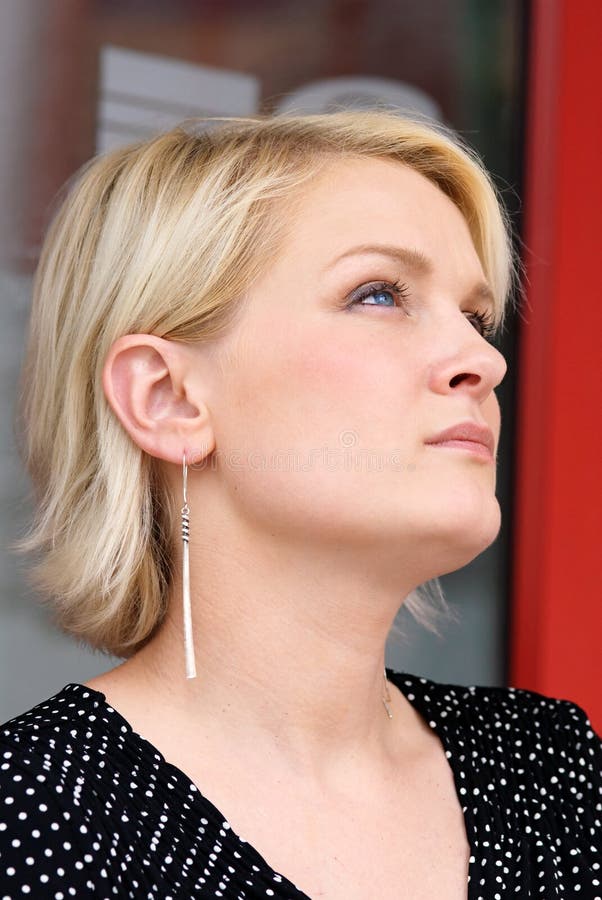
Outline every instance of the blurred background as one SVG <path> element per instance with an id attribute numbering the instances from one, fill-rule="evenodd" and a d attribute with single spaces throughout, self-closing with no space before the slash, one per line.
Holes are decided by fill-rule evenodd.
<path id="1" fill-rule="evenodd" d="M 596 566 L 602 490 L 600 440 L 602 436 L 600 331 L 602 303 L 595 268 L 599 254 L 601 193 L 601 73 L 594 45 L 602 25 L 602 3 L 590 0 L 357 0 L 15 0 L 2 0 L 0 7 L 0 340 L 2 421 L 0 455 L 2 562 L 0 589 L 0 723 L 73 681 L 83 681 L 114 666 L 120 660 L 84 650 L 56 629 L 27 586 L 23 563 L 5 549 L 30 521 L 29 486 L 16 452 L 12 423 L 29 306 L 32 276 L 55 193 L 83 162 L 96 153 L 144 137 L 193 115 L 239 115 L 295 109 L 310 112 L 378 103 L 424 112 L 455 128 L 480 154 L 502 193 L 512 219 L 525 269 L 525 295 L 496 344 L 508 360 L 508 373 L 498 391 L 502 414 L 497 490 L 504 524 L 493 546 L 466 567 L 439 580 L 458 617 L 438 637 L 422 629 L 402 608 L 398 620 L 407 637 L 388 639 L 387 665 L 444 681 L 525 687 L 582 704 L 598 729 L 602 729 L 602 595 Z"/>

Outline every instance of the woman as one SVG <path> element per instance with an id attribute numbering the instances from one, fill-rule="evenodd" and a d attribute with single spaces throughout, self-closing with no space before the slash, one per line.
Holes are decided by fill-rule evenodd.
<path id="1" fill-rule="evenodd" d="M 3 755 L 0 856 L 3 895 L 191 898 L 473 898 L 602 896 L 599 865 L 602 744 L 579 705 L 524 690 L 442 684 L 384 667 L 385 642 L 402 601 L 429 628 L 441 610 L 427 605 L 426 583 L 467 564 L 494 541 L 501 523 L 495 491 L 500 414 L 495 392 L 507 363 L 488 339 L 501 327 L 514 271 L 508 227 L 491 182 L 477 159 L 446 131 L 381 110 L 211 121 L 201 129 L 181 128 L 93 160 L 80 172 L 49 229 L 37 274 L 23 387 L 23 457 L 37 492 L 37 520 L 19 549 L 41 551 L 32 579 L 52 599 L 57 625 L 90 646 L 124 657 L 124 663 L 85 684 L 73 683 L 0 728 Z"/>

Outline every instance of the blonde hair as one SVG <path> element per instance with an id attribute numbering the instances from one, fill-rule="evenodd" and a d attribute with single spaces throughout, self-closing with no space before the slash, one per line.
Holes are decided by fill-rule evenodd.
<path id="1" fill-rule="evenodd" d="M 103 392 L 101 375 L 110 346 L 121 334 L 146 333 L 184 342 L 212 341 L 232 326 L 245 293 L 278 252 L 293 197 L 335 157 L 370 157 L 399 161 L 422 173 L 451 198 L 465 217 L 486 277 L 495 294 L 495 324 L 501 328 L 516 269 L 506 212 L 479 158 L 446 128 L 376 108 L 314 115 L 301 114 L 188 120 L 169 131 L 91 159 L 75 174 L 46 234 L 36 275 L 16 428 L 21 457 L 35 489 L 35 513 L 29 533 L 11 545 L 16 552 L 39 554 L 27 577 L 50 605 L 57 627 L 95 649 L 128 658 L 152 638 L 166 614 L 173 561 L 172 547 L 180 515 L 155 460 L 136 445 L 114 414 Z M 445 608 L 445 601 L 436 579 L 408 595 L 404 605 L 417 621 L 436 633 L 437 606 L 428 604 L 433 583 Z"/>

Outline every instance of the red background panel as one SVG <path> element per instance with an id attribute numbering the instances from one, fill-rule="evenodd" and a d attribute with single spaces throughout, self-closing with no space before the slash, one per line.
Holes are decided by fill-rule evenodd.
<path id="1" fill-rule="evenodd" d="M 602 467 L 602 190 L 602 4 L 599 0 L 535 0 L 532 6 L 526 134 L 526 163 L 523 261 L 526 267 L 526 300 L 521 313 L 518 366 L 515 529 L 514 562 L 510 638 L 510 684 L 575 701 L 586 709 L 596 730 L 602 731 L 602 583 L 601 579 Z"/>

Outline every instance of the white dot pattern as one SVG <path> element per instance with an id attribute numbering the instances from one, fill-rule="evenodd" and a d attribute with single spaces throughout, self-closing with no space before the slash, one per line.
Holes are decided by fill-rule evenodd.
<path id="1" fill-rule="evenodd" d="M 109 704 L 103 694 L 78 683 L 69 683 L 53 696 L 0 726 L 0 899 L 15 900 L 26 895 L 43 900 L 68 900 L 72 897 L 173 899 L 206 897 L 310 900 L 293 882 L 274 870 L 252 845 L 234 832 L 226 818 L 182 771 L 170 763 Z M 448 685 L 388 668 L 387 675 L 440 738 L 453 775 L 471 849 L 467 883 L 467 900 L 497 900 L 533 898 L 544 900 L 602 900 L 602 742 L 581 706 L 522 689 Z M 400 865 L 400 896 L 404 896 L 403 871 Z"/>

